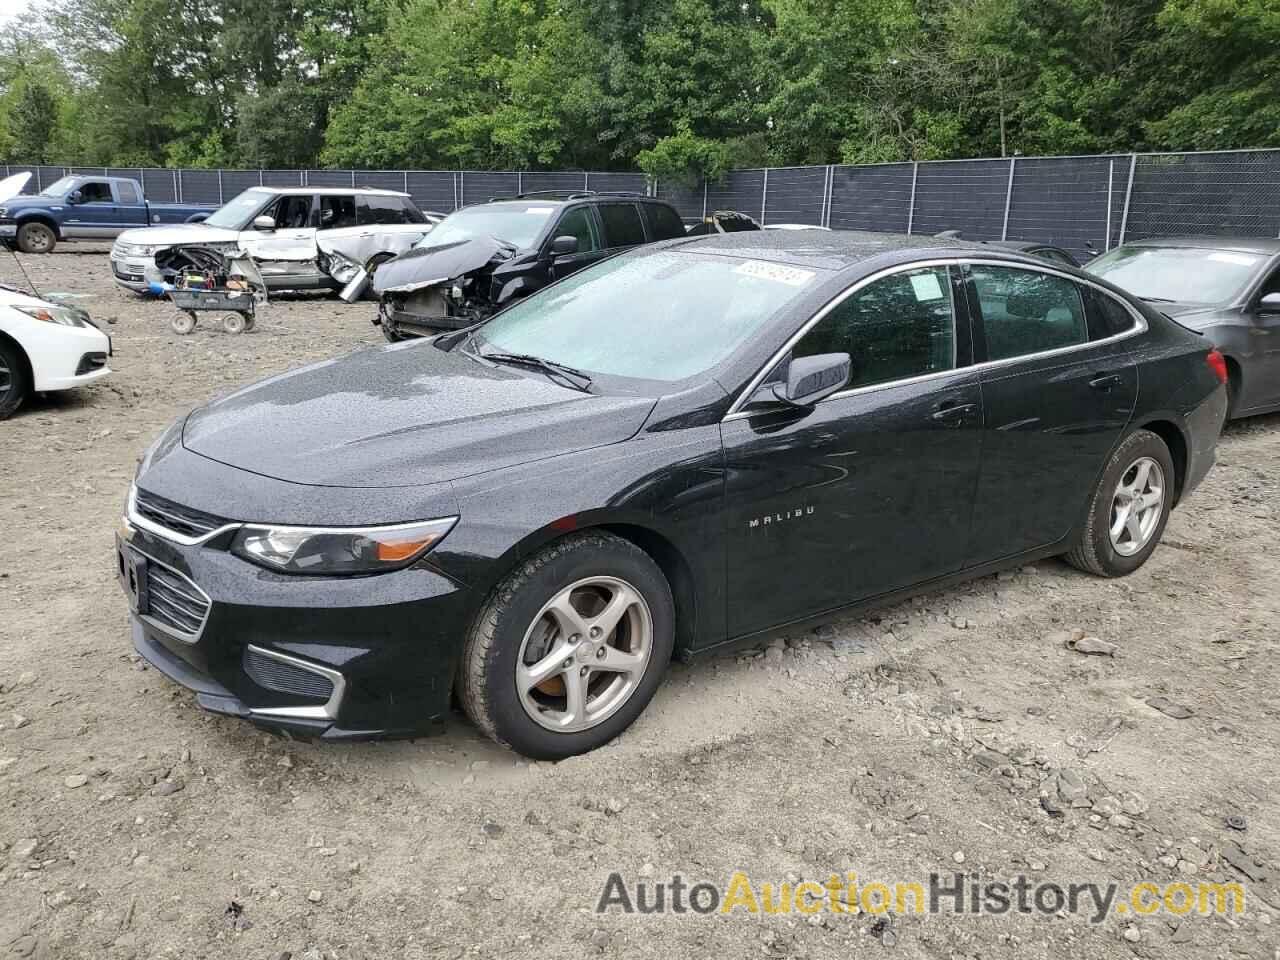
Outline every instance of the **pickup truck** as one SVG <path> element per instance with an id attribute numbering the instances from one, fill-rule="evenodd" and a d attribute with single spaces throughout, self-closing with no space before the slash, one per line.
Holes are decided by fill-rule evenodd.
<path id="1" fill-rule="evenodd" d="M 37 194 L 14 197 L 0 205 L 0 242 L 14 244 L 24 253 L 49 253 L 62 241 L 112 239 L 126 230 L 154 225 L 200 222 L 215 210 L 215 206 L 148 202 L 139 183 L 135 178 L 78 176 L 64 176 Z"/>

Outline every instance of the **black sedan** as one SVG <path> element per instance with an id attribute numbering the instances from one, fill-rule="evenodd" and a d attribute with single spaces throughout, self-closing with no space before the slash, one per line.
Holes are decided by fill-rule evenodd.
<path id="1" fill-rule="evenodd" d="M 1229 374 L 1229 419 L 1280 410 L 1280 240 L 1264 238 L 1185 237 L 1148 239 L 1128 243 L 1093 260 L 1085 267 L 1089 272 L 1119 286 L 1202 334 L 1224 354 Z"/>
<path id="2" fill-rule="evenodd" d="M 364 352 L 282 374 L 195 411 L 169 428 L 143 457 L 129 500 L 117 557 L 138 651 L 167 676 L 195 690 L 202 707 L 304 735 L 338 738 L 421 733 L 447 714 L 453 695 L 484 732 L 530 757 L 559 758 L 593 749 L 616 736 L 644 710 L 673 654 L 685 657 L 855 605 L 875 604 L 1054 554 L 1100 576 L 1125 576 L 1154 551 L 1169 514 L 1209 471 L 1227 403 L 1221 357 L 1204 340 L 1105 283 L 1031 257 L 953 242 L 858 235 L 759 231 L 671 241 L 619 256 L 574 275 L 470 329 Z"/>

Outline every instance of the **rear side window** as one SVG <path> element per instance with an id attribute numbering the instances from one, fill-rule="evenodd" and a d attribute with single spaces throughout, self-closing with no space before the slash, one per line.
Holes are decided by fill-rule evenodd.
<path id="1" fill-rule="evenodd" d="M 830 353 L 848 353 L 853 364 L 849 388 L 874 385 L 956 368 L 955 314 L 948 268 L 936 266 L 894 274 L 874 282 L 839 304 L 799 341 L 793 351 L 793 357 Z"/>
<path id="2" fill-rule="evenodd" d="M 1134 327 L 1136 322 L 1131 312 L 1115 298 L 1098 290 L 1089 290 L 1090 308 L 1090 334 L 1092 340 L 1102 340 L 1129 331 Z"/>
<path id="3" fill-rule="evenodd" d="M 410 219 L 407 204 L 401 197 L 373 195 L 359 195 L 357 199 L 357 217 L 359 225 L 384 225 L 417 222 Z"/>
<path id="4" fill-rule="evenodd" d="M 119 202 L 125 204 L 136 204 L 140 202 L 137 188 L 131 183 L 124 181 L 117 183 L 117 189 L 119 196 Z"/>
<path id="5" fill-rule="evenodd" d="M 110 184 L 103 181 L 86 181 L 80 187 L 81 203 L 110 203 L 113 199 Z"/>
<path id="6" fill-rule="evenodd" d="M 669 206 L 659 203 L 647 203 L 642 206 L 645 213 L 652 238 L 656 241 L 686 236 L 686 232 L 682 221 L 678 214 Z"/>
<path id="7" fill-rule="evenodd" d="M 1080 288 L 1069 279 L 1025 269 L 974 265 L 971 271 L 971 279 L 981 305 L 988 360 L 1008 359 L 1089 342 L 1089 330 Z"/>
<path id="8" fill-rule="evenodd" d="M 602 204 L 598 208 L 603 222 L 605 235 L 605 246 L 611 248 L 644 244 L 645 237 L 639 212 L 635 204 L 610 203 Z"/>
<path id="9" fill-rule="evenodd" d="M 320 199 L 320 228 L 325 229 L 335 229 L 356 226 L 357 222 L 355 207 L 355 197 L 348 195 L 322 195 Z"/>

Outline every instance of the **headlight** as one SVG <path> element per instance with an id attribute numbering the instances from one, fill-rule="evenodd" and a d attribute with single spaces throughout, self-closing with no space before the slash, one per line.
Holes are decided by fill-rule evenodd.
<path id="1" fill-rule="evenodd" d="M 238 532 L 231 548 L 233 553 L 256 564 L 283 572 L 303 574 L 368 574 L 398 569 L 414 563 L 445 537 L 457 520 L 457 516 L 441 519 L 389 526 L 362 528 L 323 528 L 247 525 Z"/>
<path id="2" fill-rule="evenodd" d="M 6 207 L 0 207 L 0 219 L 8 218 L 9 212 Z"/>
<path id="3" fill-rule="evenodd" d="M 73 327 L 87 326 L 88 315 L 83 311 L 75 308 L 63 306 L 14 306 L 15 309 L 38 320 Z"/>
<path id="4" fill-rule="evenodd" d="M 153 255 L 160 247 L 153 245 L 141 245 L 125 243 L 118 243 L 116 246 L 116 252 L 122 257 L 144 257 Z"/>

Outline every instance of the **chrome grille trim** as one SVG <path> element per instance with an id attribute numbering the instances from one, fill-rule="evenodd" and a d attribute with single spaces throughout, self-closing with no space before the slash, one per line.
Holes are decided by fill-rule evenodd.
<path id="1" fill-rule="evenodd" d="M 329 680 L 333 686 L 332 693 L 324 705 L 268 708 L 249 708 L 252 714 L 285 718 L 335 720 L 345 692 L 346 680 L 342 673 L 334 669 L 277 651 L 250 644 L 245 650 L 254 654 L 274 659 L 293 667 L 312 672 Z"/>
<path id="2" fill-rule="evenodd" d="M 162 619 L 151 612 L 137 615 L 148 626 L 185 643 L 194 644 L 199 640 L 207 623 L 212 606 L 212 600 L 192 581 L 176 569 L 130 543 L 125 543 L 124 549 L 132 550 L 147 559 L 147 587 L 149 603 L 154 612 L 168 619 Z"/>
<path id="3" fill-rule="evenodd" d="M 191 511 L 199 517 L 175 513 L 173 507 L 183 509 L 176 505 L 167 510 L 155 501 L 159 498 L 143 493 L 142 497 L 145 507 L 139 507 L 139 489 L 134 485 L 130 489 L 125 518 L 129 524 L 172 542 L 187 546 L 200 545 L 227 531 L 238 529 L 242 524 L 234 522 L 223 522 L 219 525 L 210 527 L 203 519 L 220 522 L 220 518 L 216 518 L 198 511 Z M 164 518 L 198 532 L 193 534 L 181 532 L 163 524 Z M 143 513 L 143 509 L 161 518 L 161 521 Z"/>

